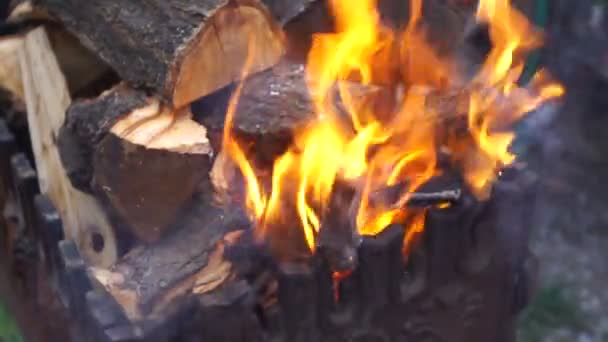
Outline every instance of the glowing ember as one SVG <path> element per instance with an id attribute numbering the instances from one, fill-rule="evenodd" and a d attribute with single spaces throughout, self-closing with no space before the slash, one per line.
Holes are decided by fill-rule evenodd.
<path id="1" fill-rule="evenodd" d="M 515 84 L 523 69 L 523 58 L 526 52 L 539 46 L 542 36 L 528 23 L 523 15 L 511 7 L 508 0 L 481 0 L 477 12 L 477 20 L 488 24 L 493 48 L 476 76 L 468 81 L 457 72 L 450 61 L 442 60 L 429 45 L 419 24 L 422 8 L 422 0 L 411 0 L 411 22 L 398 33 L 381 25 L 374 0 L 329 0 L 336 22 L 336 33 L 315 35 L 307 66 L 308 85 L 318 119 L 294 133 L 294 144 L 274 162 L 271 188 L 266 190 L 261 184 L 261 179 L 241 148 L 230 134 L 232 115 L 241 89 L 235 92 L 228 117 L 224 139 L 224 149 L 240 168 L 247 185 L 247 206 L 255 222 L 259 236 L 264 236 L 269 226 L 280 225 L 286 229 L 301 229 L 311 251 L 315 250 L 317 237 L 336 182 L 351 184 L 358 190 L 357 203 L 347 210 L 355 208 L 356 228 L 361 235 L 376 235 L 392 223 L 408 224 L 403 251 L 408 252 L 411 241 L 424 230 L 424 211 L 409 212 L 405 207 L 409 195 L 434 176 L 442 173 L 437 164 L 438 150 L 447 151 L 454 167 L 460 170 L 472 191 L 482 199 L 487 196 L 499 170 L 514 161 L 515 157 L 508 149 L 515 135 L 507 129 L 525 114 L 547 100 L 562 95 L 561 86 L 549 82 L 547 75 L 541 71 L 526 90 Z M 354 81 L 366 85 L 380 84 L 393 90 L 400 101 L 390 117 L 374 112 L 372 107 L 361 103 L 346 83 Z M 439 111 L 430 100 L 432 94 L 448 94 L 450 90 L 459 89 L 458 102 L 462 112 L 450 114 L 468 123 L 468 134 L 457 134 L 449 130 L 443 142 L 437 135 L 438 127 L 445 124 Z M 371 194 L 394 184 L 403 184 L 401 199 L 396 203 L 388 204 L 370 200 Z M 342 102 L 347 114 L 336 109 L 335 102 Z"/>

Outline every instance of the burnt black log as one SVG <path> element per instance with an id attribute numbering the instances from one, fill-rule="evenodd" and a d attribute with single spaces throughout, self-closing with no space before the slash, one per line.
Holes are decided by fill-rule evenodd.
<path id="1" fill-rule="evenodd" d="M 93 336 L 95 341 L 105 342 L 106 341 L 113 341 L 108 330 L 121 326 L 129 325 L 128 320 L 115 300 L 106 292 L 102 290 L 92 290 L 86 293 L 86 311 L 88 322 L 87 326 L 89 329 L 89 333 Z"/>
<path id="2" fill-rule="evenodd" d="M 11 264 L 12 270 L 21 282 L 22 289 L 30 296 L 35 296 L 37 287 L 38 277 L 36 268 L 37 258 L 37 253 L 34 232 L 34 197 L 39 191 L 37 174 L 27 157 L 22 153 L 17 153 L 12 156 L 10 161 L 11 169 L 11 177 L 16 211 L 18 223 L 13 231 L 10 235 L 12 234 L 10 250 L 12 257 Z"/>
<path id="3" fill-rule="evenodd" d="M 305 73 L 303 64 L 283 62 L 273 68 L 249 77 L 245 81 L 234 113 L 233 130 L 239 138 L 249 140 L 258 141 L 261 146 L 254 149 L 264 154 L 260 157 L 268 162 L 272 162 L 275 156 L 284 151 L 290 140 L 294 128 L 305 124 L 314 119 L 312 104 L 305 82 Z M 222 138 L 228 105 L 233 92 L 234 88 L 228 88 L 193 104 L 192 109 L 194 114 L 194 118 L 208 129 L 211 143 L 214 150 L 221 150 Z"/>
<path id="4" fill-rule="evenodd" d="M 361 242 L 361 237 L 357 229 L 355 217 L 358 209 L 357 190 L 346 182 L 339 180 L 333 185 L 332 193 L 329 203 L 323 215 L 320 231 L 316 242 L 318 247 L 323 251 L 323 256 L 327 258 L 333 271 L 340 272 L 352 271 L 357 266 L 357 250 Z"/>
<path id="5" fill-rule="evenodd" d="M 86 270 L 87 266 L 80 254 L 77 245 L 71 240 L 63 240 L 59 242 L 59 252 L 61 260 L 59 291 L 63 301 L 66 303 L 72 316 L 82 327 L 86 322 L 86 316 L 81 314 L 86 311 L 86 293 L 92 289 L 92 285 L 88 278 Z"/>
<path id="6" fill-rule="evenodd" d="M 249 44 L 253 41 L 256 47 L 251 70 L 260 70 L 274 64 L 283 52 L 284 48 L 280 30 L 266 7 L 256 0 L 229 1 L 225 0 L 207 0 L 187 1 L 181 0 L 136 2 L 125 0 L 68 1 L 48 0 L 37 0 L 34 2 L 55 16 L 89 48 L 94 51 L 124 79 L 136 85 L 151 89 L 170 104 L 178 108 L 230 83 L 240 74 L 249 53 Z M 296 9 L 301 1 L 291 2 Z"/>
<path id="7" fill-rule="evenodd" d="M 279 285 L 278 298 L 281 310 L 284 336 L 281 337 L 285 340 L 299 342 L 319 340 L 318 320 L 317 295 L 314 269 L 308 265 L 303 263 L 299 264 L 286 263 L 279 266 L 278 287 Z"/>
<path id="8" fill-rule="evenodd" d="M 404 227 L 401 225 L 391 225 L 382 232 L 375 236 L 368 236 L 364 237 L 359 253 L 360 262 L 361 264 L 354 277 L 358 277 L 361 284 L 361 297 L 366 299 L 374 298 L 373 302 L 365 303 L 365 311 L 371 312 L 385 308 L 392 305 L 398 301 L 400 297 L 400 275 L 403 269 L 403 255 Z"/>

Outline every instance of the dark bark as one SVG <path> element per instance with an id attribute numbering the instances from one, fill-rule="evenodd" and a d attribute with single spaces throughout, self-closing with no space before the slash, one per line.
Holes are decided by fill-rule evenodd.
<path id="1" fill-rule="evenodd" d="M 244 81 L 241 93 L 234 113 L 233 132 L 236 138 L 254 144 L 249 146 L 261 163 L 273 161 L 288 145 L 291 141 L 294 130 L 312 122 L 316 117 L 314 106 L 306 82 L 306 71 L 302 64 L 284 60 L 271 69 L 251 76 Z M 231 87 L 193 104 L 192 109 L 195 119 L 208 129 L 210 140 L 214 150 L 221 150 L 222 135 L 229 101 L 235 87 Z M 360 94 L 356 99 L 364 106 L 374 106 L 376 113 L 387 113 L 393 108 L 394 100 L 389 89 L 376 86 L 366 86 L 350 82 L 347 87 L 355 94 Z M 335 105 L 337 110 L 343 112 L 343 107 L 337 98 Z"/>
<path id="2" fill-rule="evenodd" d="M 84 192 L 93 193 L 91 182 L 93 174 L 92 164 L 93 156 L 98 144 L 105 138 L 114 124 L 121 118 L 138 108 L 145 106 L 148 102 L 148 96 L 143 92 L 133 90 L 123 84 L 118 86 L 95 99 L 77 101 L 68 109 L 65 122 L 58 137 L 58 143 L 60 154 L 64 168 L 73 186 Z"/>
<path id="3" fill-rule="evenodd" d="M 248 47 L 246 39 L 232 40 L 234 51 L 225 51 L 224 41 L 230 34 L 239 35 L 244 28 L 249 28 L 256 36 L 256 42 L 266 48 L 265 57 L 260 60 L 256 59 L 257 67 L 264 67 L 280 54 L 282 48 L 276 26 L 267 10 L 255 0 L 241 0 L 232 2 L 227 0 L 198 0 L 194 1 L 176 0 L 131 1 L 127 0 L 105 0 L 81 1 L 37 0 L 36 3 L 60 19 L 68 29 L 80 38 L 82 42 L 115 69 L 122 78 L 138 86 L 152 89 L 170 103 L 180 107 L 195 99 L 229 83 L 234 77 L 233 71 L 240 71 L 240 64 L 227 65 L 244 57 Z M 196 68 L 186 59 L 189 55 L 225 62 L 225 66 L 204 70 L 182 70 Z M 201 86 L 186 80 L 193 72 Z M 256 26 L 247 27 L 255 20 L 266 21 L 266 25 L 251 24 Z M 248 12 L 239 12 L 246 7 Z M 185 89 L 195 86 L 195 90 Z M 205 65 L 205 69 L 213 65 Z M 221 33 L 225 28 L 227 33 Z"/>
<path id="4" fill-rule="evenodd" d="M 136 247 L 130 252 L 112 269 L 113 273 L 121 274 L 125 280 L 119 287 L 121 291 L 132 291 L 137 294 L 137 308 L 143 316 L 150 313 L 168 291 L 203 269 L 208 264 L 210 255 L 216 248 L 219 241 L 223 239 L 229 232 L 247 228 L 250 224 L 243 212 L 239 210 L 223 210 L 209 205 L 209 200 L 204 198 L 206 195 L 202 194 L 198 200 L 193 202 L 192 206 L 177 224 L 182 226 L 180 231 L 153 245 Z M 191 285 L 185 292 L 192 292 Z M 178 301 L 178 296 L 169 302 Z"/>

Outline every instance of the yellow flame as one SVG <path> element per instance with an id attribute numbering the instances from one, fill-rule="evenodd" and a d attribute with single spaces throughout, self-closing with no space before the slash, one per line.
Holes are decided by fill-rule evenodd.
<path id="1" fill-rule="evenodd" d="M 236 109 L 243 85 L 241 81 L 230 99 L 226 115 L 223 134 L 223 151 L 227 153 L 238 166 L 242 173 L 245 179 L 247 192 L 246 197 L 246 206 L 253 214 L 255 218 L 260 218 L 264 213 L 266 205 L 266 200 L 254 169 L 238 142 L 232 135 L 232 130 Z M 254 54 L 252 50 L 255 45 L 252 39 L 249 39 L 248 54 L 240 79 L 245 79 L 251 68 Z"/>
<path id="2" fill-rule="evenodd" d="M 330 9 L 336 20 L 336 32 L 315 35 L 307 64 L 307 81 L 316 114 L 316 121 L 294 132 L 294 144 L 274 162 L 270 189 L 263 189 L 261 178 L 243 150 L 230 133 L 235 108 L 241 89 L 240 85 L 230 103 L 224 135 L 224 149 L 233 158 L 243 174 L 247 184 L 247 207 L 256 221 L 259 235 L 270 234 L 266 228 L 285 221 L 285 216 L 292 212 L 299 217 L 288 218 L 301 232 L 310 250 L 314 252 L 317 234 L 323 229 L 324 214 L 332 198 L 337 180 L 353 186 L 358 193 L 356 207 L 356 228 L 362 235 L 376 235 L 393 223 L 407 224 L 403 250 L 408 251 L 415 236 L 424 230 L 425 212 L 409 212 L 405 207 L 409 195 L 442 171 L 436 161 L 439 149 L 450 151 L 451 167 L 460 169 L 470 188 L 481 198 L 487 196 L 499 170 L 516 159 L 508 149 L 515 135 L 510 129 L 517 120 L 549 99 L 563 95 L 562 86 L 553 83 L 544 71 L 538 72 L 527 89 L 518 86 L 517 81 L 523 70 L 525 53 L 541 44 L 542 36 L 507 0 L 481 0 L 476 13 L 478 21 L 488 24 L 493 47 L 476 76 L 466 85 L 460 85 L 465 78 L 456 71 L 451 60 L 439 56 L 428 41 L 421 23 L 423 0 L 410 0 L 410 20 L 402 31 L 391 30 L 382 24 L 374 0 L 329 0 Z M 451 113 L 444 114 L 429 94 L 447 94 L 453 84 L 460 84 L 458 103 L 466 104 L 466 110 L 454 105 Z M 361 86 L 371 89 L 376 85 L 388 90 L 396 105 L 389 115 L 380 112 L 365 98 L 379 99 L 387 93 L 360 92 Z M 401 191 L 398 202 L 372 200 L 373 195 L 390 186 L 399 186 Z M 449 126 L 451 122 L 463 122 L 469 130 L 464 133 Z"/>

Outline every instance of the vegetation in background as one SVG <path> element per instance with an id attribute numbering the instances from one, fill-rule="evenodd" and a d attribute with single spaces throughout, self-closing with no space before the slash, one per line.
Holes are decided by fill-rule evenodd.
<path id="1" fill-rule="evenodd" d="M 9 313 L 5 306 L 0 303 L 0 341 L 5 342 L 23 342 L 24 340 L 18 329 L 17 325 Z"/>
<path id="2" fill-rule="evenodd" d="M 525 311 L 521 315 L 519 324 L 518 339 L 519 342 L 538 342 L 543 340 L 548 334 L 557 329 L 564 327 L 578 331 L 582 331 L 586 329 L 585 320 L 575 300 L 568 296 L 566 288 L 560 285 L 551 285 L 541 288 L 538 292 L 536 296 Z"/>

